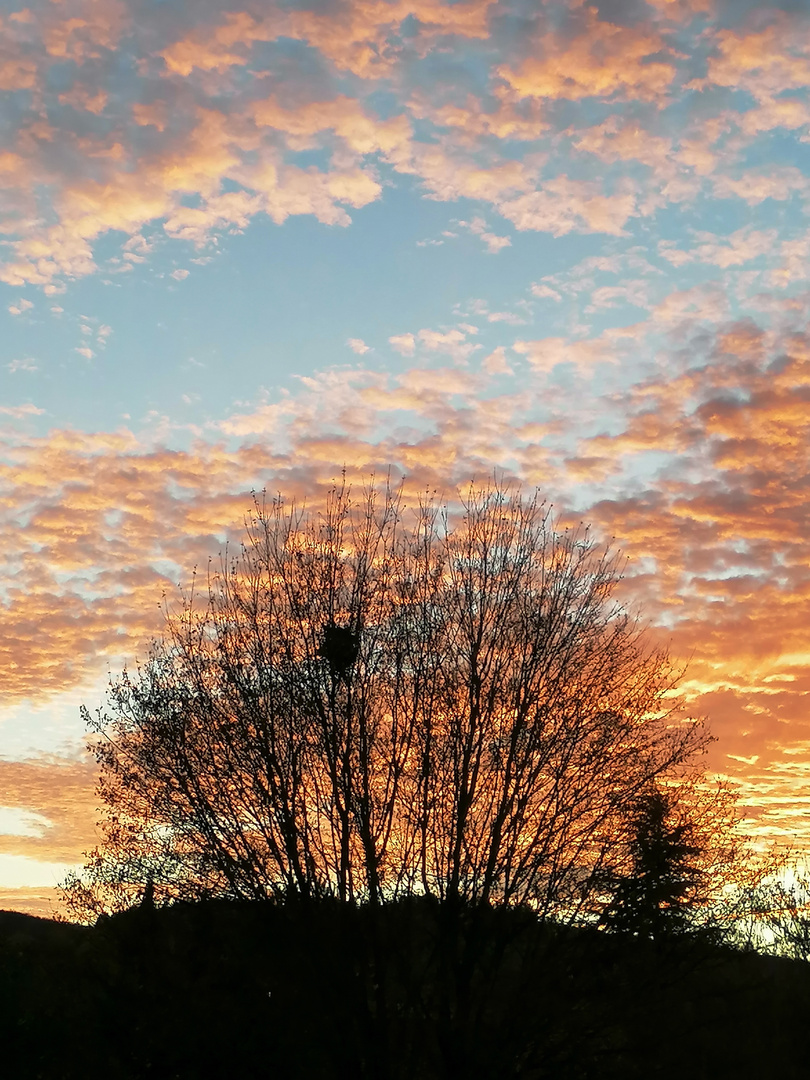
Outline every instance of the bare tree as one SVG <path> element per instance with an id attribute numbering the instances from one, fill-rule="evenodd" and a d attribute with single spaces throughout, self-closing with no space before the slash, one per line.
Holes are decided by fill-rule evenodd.
<path id="1" fill-rule="evenodd" d="M 677 676 L 664 654 L 648 646 L 638 622 L 613 599 L 622 572 L 619 555 L 596 545 L 587 529 L 559 530 L 545 504 L 496 487 L 470 491 L 454 516 L 430 497 L 409 511 L 396 491 L 371 485 L 357 501 L 345 485 L 333 490 L 321 514 L 258 499 L 241 552 L 210 575 L 204 601 L 193 590 L 167 618 L 166 632 L 141 667 L 111 683 L 107 710 L 86 719 L 96 735 L 95 750 L 101 769 L 102 841 L 65 895 L 75 915 L 128 906 L 140 897 L 149 880 L 156 899 L 214 895 L 246 898 L 330 896 L 373 903 L 407 894 L 428 894 L 445 901 L 528 904 L 542 915 L 571 918 L 586 910 L 627 826 L 628 810 L 657 777 L 674 778 L 709 741 L 703 726 L 678 714 L 669 695 Z"/>
<path id="2" fill-rule="evenodd" d="M 752 891 L 747 912 L 751 926 L 749 946 L 796 960 L 810 961 L 810 876 L 805 858 L 797 861 L 795 853 L 786 853 L 780 865 L 773 868 L 773 872 Z"/>

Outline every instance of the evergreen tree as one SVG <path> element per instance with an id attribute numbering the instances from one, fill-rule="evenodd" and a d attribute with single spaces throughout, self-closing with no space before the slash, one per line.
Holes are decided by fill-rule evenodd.
<path id="1" fill-rule="evenodd" d="M 685 933 L 691 929 L 691 911 L 698 901 L 704 872 L 701 867 L 702 848 L 697 840 L 694 822 L 690 818 L 679 815 L 675 797 L 655 787 L 638 800 L 630 817 L 629 868 L 625 874 L 610 873 L 608 884 L 613 896 L 603 915 L 602 927 L 655 940 Z"/>

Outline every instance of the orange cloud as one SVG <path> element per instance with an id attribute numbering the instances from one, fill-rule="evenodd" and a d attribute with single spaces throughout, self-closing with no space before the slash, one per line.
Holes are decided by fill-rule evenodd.
<path id="1" fill-rule="evenodd" d="M 631 99 L 661 103 L 665 98 L 677 71 L 673 64 L 652 58 L 667 51 L 663 38 L 651 27 L 635 27 L 619 26 L 599 19 L 596 8 L 586 7 L 580 32 L 569 38 L 553 33 L 541 35 L 533 54 L 516 66 L 502 65 L 497 72 L 520 97 L 578 100 L 589 97 L 624 100 Z"/>
<path id="2" fill-rule="evenodd" d="M 66 874 L 68 869 L 82 865 L 84 853 L 92 848 L 97 841 L 95 822 L 97 817 L 96 776 L 95 764 L 87 755 L 80 760 L 52 757 L 19 761 L 0 760 L 0 860 L 5 886 L 0 891 L 0 909 L 18 910 L 50 918 L 59 910 L 60 897 L 56 885 Z M 23 881 L 41 880 L 40 886 L 14 886 L 16 879 Z"/>
<path id="3" fill-rule="evenodd" d="M 43 918 L 52 918 L 59 910 L 60 897 L 58 889 L 45 887 L 13 887 L 11 888 L 0 888 L 0 910 L 10 910 L 17 911 Z"/>
<path id="4" fill-rule="evenodd" d="M 398 146 L 385 156 L 397 172 L 418 176 L 432 198 L 443 200 L 466 198 L 491 202 L 503 213 L 509 197 L 518 192 L 532 191 L 542 163 L 535 159 L 528 161 L 506 160 L 496 156 L 494 160 L 482 162 L 445 137 L 434 143 L 412 141 Z"/>
<path id="5" fill-rule="evenodd" d="M 810 81 L 810 45 L 808 45 L 807 20 L 801 16 L 791 16 L 782 12 L 771 11 L 771 24 L 762 29 L 750 31 L 727 29 L 716 31 L 714 37 L 716 52 L 708 61 L 706 83 L 747 91 L 760 101 L 769 102 L 789 89 L 805 89 Z"/>
<path id="6" fill-rule="evenodd" d="M 3 21 L 0 36 L 0 86 L 28 89 L 30 104 L 0 156 L 0 182 L 4 189 L 4 256 L 0 279 L 15 287 L 28 283 L 59 292 L 67 280 L 94 273 L 97 240 L 113 230 L 134 238 L 151 222 L 160 223 L 169 237 L 202 245 L 221 233 L 245 230 L 258 214 L 278 223 L 305 213 L 328 225 L 349 225 L 350 213 L 382 198 L 390 171 L 414 178 L 430 199 L 486 203 L 520 230 L 624 236 L 632 219 L 696 197 L 711 174 L 714 197 L 743 199 L 750 205 L 807 192 L 804 178 L 789 167 L 733 175 L 719 171 L 735 152 L 722 140 L 752 138 L 778 125 L 797 131 L 807 122 L 807 103 L 801 95 L 808 59 L 796 21 L 778 15 L 765 30 L 711 30 L 713 84 L 758 88 L 758 106 L 744 113 L 704 108 L 676 139 L 658 121 L 678 73 L 691 59 L 668 46 L 673 27 L 707 5 L 659 0 L 631 26 L 605 21 L 594 7 L 557 4 L 539 11 L 529 49 L 503 33 L 490 0 L 344 0 L 314 11 L 266 5 L 261 15 L 238 10 L 194 25 L 171 42 L 146 40 L 127 0 L 64 0 Z M 479 41 L 482 77 L 475 88 L 422 72 L 427 54 Z M 278 76 L 263 67 L 255 45 L 305 41 L 317 76 Z M 108 58 L 116 48 L 128 49 L 141 85 L 129 101 L 110 82 Z M 588 100 L 646 106 L 593 123 Z M 384 116 L 375 112 L 368 92 L 393 79 L 394 108 Z M 579 153 L 567 164 L 552 163 L 562 134 Z M 509 245 L 495 226 L 480 234 L 491 253 Z M 294 156 L 302 150 L 322 150 L 323 165 L 302 167 Z M 74 81 L 54 92 L 48 73 L 56 63 Z M 357 77 L 332 94 L 334 68 Z M 554 11 L 566 14 L 569 30 L 548 30 Z M 117 272 L 148 255 L 128 250 Z M 610 182 L 594 170 L 593 157 L 611 166 Z M 571 104 L 562 132 L 557 98 Z"/>
<path id="7" fill-rule="evenodd" d="M 390 153 L 410 138 L 410 123 L 405 116 L 395 116 L 385 121 L 371 115 L 354 99 L 344 96 L 339 96 L 329 101 L 310 102 L 291 109 L 282 107 L 274 96 L 256 102 L 252 108 L 252 115 L 257 125 L 273 128 L 293 138 L 295 149 L 309 149 L 312 145 L 311 136 L 330 129 L 352 150 L 360 155 L 376 153 Z"/>
<path id="8" fill-rule="evenodd" d="M 652 133 L 636 122 L 629 121 L 616 114 L 601 124 L 576 133 L 574 143 L 576 149 L 591 153 L 603 160 L 610 162 L 636 160 L 657 171 L 671 171 L 672 140 Z"/>
<path id="9" fill-rule="evenodd" d="M 469 38 L 485 38 L 488 33 L 488 13 L 493 0 L 474 0 L 446 5 L 438 0 L 348 0 L 337 12 L 297 11 L 277 7 L 261 19 L 244 12 L 228 13 L 218 26 L 204 28 L 164 49 L 161 54 L 170 73 L 186 77 L 195 69 L 222 72 L 233 66 L 243 64 L 253 43 L 274 41 L 281 37 L 304 41 L 321 52 L 338 67 L 362 78 L 374 78 L 386 75 L 396 61 L 401 46 L 395 43 L 402 23 L 410 17 L 417 26 L 417 42 L 424 48 L 434 38 L 450 35 Z"/>
<path id="10" fill-rule="evenodd" d="M 537 139 L 549 130 L 550 126 L 543 116 L 539 103 L 534 101 L 520 101 L 514 93 L 503 87 L 495 86 L 492 91 L 497 103 L 493 109 L 485 108 L 484 102 L 468 93 L 463 102 L 437 103 L 422 91 L 415 91 L 408 102 L 409 113 L 416 119 L 428 119 L 439 128 L 449 129 L 461 136 L 465 145 L 473 145 L 481 136 L 492 136 L 499 139 L 526 141 Z"/>
<path id="11" fill-rule="evenodd" d="M 61 60 L 72 60 L 81 63 L 101 56 L 100 50 L 110 50 L 116 47 L 122 34 L 129 24 L 130 18 L 126 5 L 120 0 L 74 0 L 70 13 L 60 18 L 60 5 L 56 5 L 42 23 L 44 44 L 50 55 Z"/>
<path id="12" fill-rule="evenodd" d="M 253 216 L 264 211 L 278 224 L 293 214 L 313 214 L 323 223 L 347 225 L 349 218 L 343 206 L 360 207 L 380 197 L 381 187 L 371 174 L 353 165 L 320 172 L 287 165 L 272 147 L 266 147 L 253 164 L 245 164 L 243 151 L 251 146 L 250 130 L 222 113 L 211 110 L 198 110 L 195 123 L 189 133 L 159 156 L 142 162 L 137 171 L 120 171 L 114 162 L 112 174 L 105 180 L 85 179 L 64 187 L 54 200 L 60 223 L 48 227 L 35 220 L 24 237 L 12 242 L 14 257 L 0 267 L 0 279 L 15 287 L 27 283 L 46 285 L 59 276 L 78 277 L 94 272 L 93 241 L 113 229 L 134 237 L 150 221 L 163 219 L 167 235 L 201 244 L 220 228 L 245 228 Z M 26 167 L 16 154 L 5 158 L 6 169 L 20 176 Z M 238 180 L 247 190 L 222 192 L 224 179 Z M 181 200 L 187 192 L 201 196 L 200 206 L 188 207 Z"/>
<path id="13" fill-rule="evenodd" d="M 744 134 L 753 136 L 765 131 L 770 131 L 781 127 L 789 130 L 793 130 L 810 124 L 810 103 L 803 99 L 780 97 L 775 100 L 767 101 L 760 105 L 741 114 L 738 123 Z"/>
<path id="14" fill-rule="evenodd" d="M 37 68 L 34 61 L 22 58 L 9 56 L 3 56 L 0 52 L 0 90 L 9 91 L 14 91 L 33 88 L 37 81 Z"/>
<path id="15" fill-rule="evenodd" d="M 808 742 L 806 702 L 810 689 L 810 656 L 806 648 L 810 581 L 803 541 L 809 525 L 806 477 L 810 472 L 807 396 L 810 379 L 810 349 L 804 335 L 775 336 L 750 321 L 721 327 L 701 364 L 679 377 L 664 378 L 637 395 L 638 408 L 619 434 L 582 440 L 574 465 L 580 472 L 630 461 L 634 455 L 668 455 L 668 463 L 644 490 L 594 503 L 587 515 L 616 537 L 631 557 L 626 595 L 645 598 L 645 610 L 675 654 L 691 661 L 683 688 L 694 709 L 708 714 L 719 740 L 711 761 L 739 785 L 763 836 L 790 827 L 804 843 L 810 836 L 792 785 L 799 774 L 787 766 Z"/>
<path id="16" fill-rule="evenodd" d="M 94 792 L 96 773 L 95 764 L 85 756 L 80 760 L 60 759 L 56 758 L 21 761 L 0 760 L 0 807 L 20 810 L 34 817 L 30 827 L 18 829 L 12 834 L 2 834 L 2 816 L 0 816 L 0 843 L 3 853 L 22 856 L 46 863 L 74 864 L 81 861 L 82 851 L 91 848 L 95 841 L 95 810 L 97 799 Z"/>
<path id="17" fill-rule="evenodd" d="M 696 14 L 708 14 L 713 13 L 715 6 L 714 0 L 646 0 L 647 5 L 676 22 L 689 20 Z"/>

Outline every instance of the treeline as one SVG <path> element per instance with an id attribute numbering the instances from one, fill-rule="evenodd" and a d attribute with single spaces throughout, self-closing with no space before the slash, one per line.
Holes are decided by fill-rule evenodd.
<path id="1" fill-rule="evenodd" d="M 136 909 L 101 920 L 92 929 L 0 912 L 0 1030 L 5 1075 L 30 1080 L 284 1078 L 288 1080 L 518 1080 L 641 1080 L 806 1077 L 806 1020 L 810 996 L 810 966 L 681 937 L 658 943 L 631 936 L 541 923 L 528 912 L 512 909 L 461 909 L 453 918 L 437 903 L 413 898 L 376 909 L 327 901 L 301 906 L 220 901 Z"/>

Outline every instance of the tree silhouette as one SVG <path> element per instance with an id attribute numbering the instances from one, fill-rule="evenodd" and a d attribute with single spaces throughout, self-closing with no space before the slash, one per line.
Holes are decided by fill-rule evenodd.
<path id="1" fill-rule="evenodd" d="M 756 929 L 753 908 L 766 880 L 770 880 L 784 864 L 784 854 L 774 850 L 766 854 L 755 854 L 740 828 L 736 796 L 728 786 L 707 783 L 701 770 L 688 768 L 675 777 L 659 777 L 627 805 L 624 824 L 600 873 L 600 887 L 593 892 L 597 922 L 603 929 L 631 934 L 654 941 L 694 934 L 749 948 Z"/>
<path id="2" fill-rule="evenodd" d="M 810 961 L 810 878 L 806 860 L 788 866 L 787 859 L 750 897 L 755 932 L 753 943 L 756 947 L 765 948 L 796 960 Z"/>
<path id="3" fill-rule="evenodd" d="M 664 654 L 648 646 L 638 624 L 612 597 L 621 574 L 619 556 L 596 546 L 586 529 L 557 530 L 546 505 L 494 487 L 472 491 L 455 515 L 428 497 L 409 511 L 396 491 L 370 486 L 357 501 L 345 485 L 333 489 L 322 514 L 257 500 L 243 549 L 210 575 L 204 602 L 193 589 L 167 617 L 166 630 L 142 666 L 111 683 L 107 710 L 86 718 L 95 735 L 104 816 L 101 843 L 65 890 L 69 910 L 82 917 L 128 907 L 148 890 L 156 901 L 214 896 L 244 899 L 325 897 L 373 903 L 419 893 L 452 903 L 529 905 L 540 915 L 574 920 L 587 911 L 631 811 L 657 778 L 677 775 L 709 739 L 701 724 L 676 717 L 670 696 L 676 675 Z"/>
<path id="4" fill-rule="evenodd" d="M 630 869 L 624 876 L 615 876 L 613 897 L 603 916 L 602 923 L 607 929 L 631 933 L 656 940 L 684 933 L 692 928 L 690 913 L 699 896 L 704 873 L 699 862 L 704 852 L 696 841 L 694 823 L 688 819 L 673 820 L 674 800 L 658 787 L 640 796 L 631 814 Z"/>

